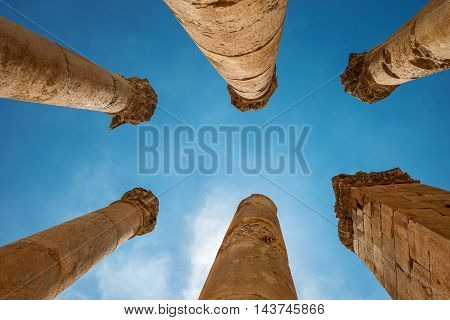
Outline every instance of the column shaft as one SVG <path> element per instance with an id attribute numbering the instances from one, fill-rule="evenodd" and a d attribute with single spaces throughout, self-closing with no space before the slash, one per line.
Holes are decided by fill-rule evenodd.
<path id="1" fill-rule="evenodd" d="M 339 221 L 339 236 L 342 243 L 359 256 L 361 260 L 373 273 L 393 299 L 450 299 L 450 272 L 448 267 L 450 263 L 450 192 L 421 184 L 419 181 L 413 180 L 399 169 L 368 174 L 360 172 L 354 175 L 340 175 L 333 178 L 333 185 L 336 195 L 336 210 Z"/>
<path id="2" fill-rule="evenodd" d="M 228 84 L 228 89 L 232 98 L 232 104 L 242 111 L 259 109 L 265 106 L 277 87 L 276 70 L 276 59 L 287 7 L 287 0 L 240 0 L 224 1 L 164 0 L 180 22 L 201 50 Z"/>
<path id="3" fill-rule="evenodd" d="M 277 216 L 277 208 L 269 198 L 261 195 L 253 195 L 241 202 L 226 234 L 202 291 L 199 299 L 210 300 L 238 300 L 242 299 L 259 300 L 267 299 L 272 300 L 279 300 L 298 299 L 288 263 L 288 259 L 283 237 Z"/>
<path id="4" fill-rule="evenodd" d="M 371 103 L 379 101 L 390 95 L 400 84 L 445 70 L 450 67 L 450 0 L 430 0 L 422 10 L 389 38 L 388 40 L 369 51 L 361 54 L 351 54 L 349 64 L 341 79 L 346 91 L 363 101 Z"/>
<path id="5" fill-rule="evenodd" d="M 110 127 L 114 128 L 124 123 L 136 124 L 150 119 L 155 109 L 157 101 L 156 94 L 146 79 L 140 79 L 135 77 L 127 79 L 119 75 L 110 72 L 88 60 L 49 40 L 5 19 L 0 16 L 0 97 L 5 98 L 103 112 L 115 115 Z"/>
<path id="6" fill-rule="evenodd" d="M 0 248 L 0 299 L 52 299 L 73 283 L 106 256 L 127 240 L 137 235 L 141 235 L 151 231 L 156 223 L 156 219 L 158 208 L 158 201 L 151 192 L 141 189 L 135 189 L 125 194 L 123 198 L 107 207 L 33 235 Z"/>

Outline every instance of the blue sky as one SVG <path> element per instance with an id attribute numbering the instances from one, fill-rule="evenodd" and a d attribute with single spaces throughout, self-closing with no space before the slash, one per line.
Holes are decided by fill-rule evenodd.
<path id="1" fill-rule="evenodd" d="M 361 2 L 356 0 L 290 1 L 277 64 L 279 86 L 268 107 L 258 112 L 241 113 L 231 106 L 224 82 L 191 40 L 162 1 L 131 0 L 59 1 L 6 0 L 10 5 L 100 65 L 118 74 L 148 78 L 159 96 L 160 105 L 191 126 L 231 124 L 261 124 L 345 69 L 349 53 L 368 50 L 385 39 L 411 17 L 425 4 L 426 0 L 380 1 Z M 335 226 L 282 190 L 259 176 L 225 175 L 206 176 L 195 174 L 160 197 L 160 210 L 157 228 L 151 234 L 130 240 L 62 294 L 61 299 L 173 299 L 196 298 L 239 201 L 253 193 L 261 193 L 270 197 L 277 205 L 290 260 L 290 264 L 299 296 L 310 299 L 387 299 L 387 294 L 357 257 L 339 243 Z M 100 113 L 0 99 L 0 143 L 1 147 L 0 166 L 0 246 L 110 204 L 132 187 L 141 186 L 160 194 L 183 177 L 175 175 L 146 176 L 137 174 L 137 127 L 124 126 L 112 131 L 108 130 L 110 116 Z M 337 79 L 273 122 L 280 125 L 310 125 L 312 130 L 304 150 L 312 171 L 311 175 L 270 177 L 274 182 L 334 222 L 334 197 L 330 180 L 335 174 L 383 170 L 400 167 L 424 183 L 445 189 L 450 187 L 449 154 L 449 71 L 402 85 L 387 99 L 374 105 L 364 104 L 344 92 Z M 0 15 L 45 36 L 49 35 L 1 3 Z M 158 108 L 151 121 L 153 126 L 178 125 L 178 121 Z"/>

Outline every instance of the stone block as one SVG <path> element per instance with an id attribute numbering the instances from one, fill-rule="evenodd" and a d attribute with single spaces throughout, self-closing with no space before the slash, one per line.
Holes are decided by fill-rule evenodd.
<path id="1" fill-rule="evenodd" d="M 433 194 L 448 193 L 448 191 L 431 186 L 426 185 L 422 184 L 420 184 L 415 187 L 416 188 L 422 192 L 420 193 L 424 193 L 426 191 L 433 193 Z"/>
<path id="2" fill-rule="evenodd" d="M 395 262 L 391 262 L 386 260 L 383 269 L 384 280 L 382 283 L 384 287 L 387 291 L 391 297 L 393 299 L 397 299 L 397 275 L 396 266 Z"/>
<path id="3" fill-rule="evenodd" d="M 402 300 L 409 300 L 411 299 L 411 295 L 410 291 L 411 287 L 411 280 L 409 276 L 399 267 L 397 266 L 396 270 L 397 276 L 397 299 Z"/>
<path id="4" fill-rule="evenodd" d="M 410 271 L 410 266 L 411 262 L 409 248 L 408 223 L 408 216 L 403 214 L 399 211 L 394 211 L 394 221 L 395 255 L 395 259 L 397 263 L 403 271 L 408 275 Z"/>
<path id="5" fill-rule="evenodd" d="M 371 200 L 368 196 L 364 196 L 364 203 L 363 210 L 364 216 L 366 216 L 370 218 L 372 215 L 372 211 Z"/>
<path id="6" fill-rule="evenodd" d="M 364 216 L 363 212 L 361 208 L 357 208 L 356 219 L 356 229 L 354 230 L 359 230 L 364 233 Z"/>
<path id="7" fill-rule="evenodd" d="M 370 271 L 371 269 L 372 273 L 375 273 L 375 266 L 374 255 L 374 251 L 373 244 L 366 244 L 365 251 L 365 263 L 369 269 Z"/>
<path id="8" fill-rule="evenodd" d="M 381 248 L 375 246 L 373 247 L 374 265 L 374 269 L 375 269 L 374 273 L 376 277 L 379 281 L 380 283 L 384 283 L 384 268 L 385 260 L 383 256 Z"/>
<path id="9" fill-rule="evenodd" d="M 443 194 L 427 194 L 415 196 L 407 196 L 409 195 L 402 196 L 406 199 L 413 202 L 423 202 L 442 201 L 450 201 L 450 193 L 447 193 Z"/>
<path id="10" fill-rule="evenodd" d="M 374 197 L 374 201 L 375 200 L 384 205 L 394 210 L 399 209 L 406 208 L 406 209 L 410 207 L 411 203 L 412 202 L 400 196 L 388 196 L 382 195 L 384 196 Z"/>
<path id="11" fill-rule="evenodd" d="M 426 243 L 427 228 L 438 233 L 444 230 L 441 226 L 446 225 L 445 218 L 438 214 L 434 211 L 429 209 L 402 209 L 394 212 L 394 226 L 395 248 L 397 264 L 401 266 L 406 273 L 409 273 L 409 269 L 405 269 L 411 261 L 410 260 L 411 250 L 409 243 L 413 244 L 412 255 L 417 262 L 427 268 L 426 256 L 427 256 L 426 250 L 428 246 L 422 244 L 422 242 Z M 450 220 L 448 220 L 448 225 L 450 225 Z M 424 226 L 426 228 L 421 228 L 420 226 Z"/>
<path id="12" fill-rule="evenodd" d="M 429 286 L 425 286 L 421 283 L 415 279 L 411 279 L 410 291 L 411 299 L 418 300 L 430 300 L 432 296 L 432 292 L 430 287 Z"/>
<path id="13" fill-rule="evenodd" d="M 355 200 L 355 201 L 353 204 L 357 203 L 356 204 L 361 207 L 364 205 L 364 191 L 357 187 L 351 187 L 351 198 Z"/>
<path id="14" fill-rule="evenodd" d="M 380 249 L 382 246 L 382 240 L 381 219 L 381 208 L 380 204 L 376 201 L 372 201 L 372 219 L 371 217 L 372 236 L 374 245 L 379 247 Z"/>
<path id="15" fill-rule="evenodd" d="M 431 234 L 429 239 L 430 253 L 430 261 L 431 281 L 431 285 L 433 289 L 446 299 L 450 299 L 450 238 L 445 238 L 440 235 L 435 233 Z"/>
<path id="16" fill-rule="evenodd" d="M 440 214 L 444 216 L 450 217 L 450 207 L 447 207 L 447 205 L 443 203 L 442 202 L 443 206 L 439 205 L 441 203 L 438 203 L 434 202 L 433 205 L 434 205 L 432 209 Z"/>
<path id="17" fill-rule="evenodd" d="M 363 218 L 364 226 L 364 235 L 365 241 L 367 244 L 371 244 L 373 243 L 372 232 L 371 227 L 372 229 L 372 222 L 370 217 L 365 214 L 364 214 Z"/>
<path id="18" fill-rule="evenodd" d="M 386 237 L 383 233 L 382 238 L 382 252 L 385 259 L 391 261 L 391 262 L 395 262 L 395 243 L 393 238 L 390 238 Z"/>
<path id="19" fill-rule="evenodd" d="M 381 226 L 382 232 L 385 236 L 389 238 L 393 238 L 393 209 L 389 207 L 383 203 L 381 203 L 381 208 L 380 206 L 381 214 Z"/>
<path id="20" fill-rule="evenodd" d="M 431 272 L 419 264 L 415 261 L 413 261 L 413 264 L 411 272 L 411 278 L 416 280 L 420 282 L 423 286 L 428 287 L 432 286 L 431 285 Z"/>
<path id="21" fill-rule="evenodd" d="M 366 261 L 366 245 L 364 241 L 363 240 L 359 240 L 358 243 L 358 255 L 362 262 L 365 263 Z"/>
<path id="22" fill-rule="evenodd" d="M 410 257 L 422 266 L 428 270 L 429 270 L 430 266 L 429 237 L 429 230 L 423 226 L 412 221 L 408 226 L 409 232 L 409 237 Z"/>

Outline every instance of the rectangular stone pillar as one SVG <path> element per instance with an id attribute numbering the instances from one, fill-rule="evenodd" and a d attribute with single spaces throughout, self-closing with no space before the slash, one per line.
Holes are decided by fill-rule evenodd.
<path id="1" fill-rule="evenodd" d="M 336 195 L 336 212 L 339 219 L 339 236 L 342 243 L 359 256 L 361 260 L 374 274 L 393 299 L 450 299 L 450 192 L 422 184 L 418 181 L 412 179 L 398 168 L 391 171 L 366 173 L 360 172 L 354 175 L 340 175 L 333 178 L 333 185 Z"/>
<path id="2" fill-rule="evenodd" d="M 73 283 L 101 260 L 112 252 L 128 239 L 151 232 L 155 228 L 158 211 L 158 199 L 149 191 L 140 188 L 136 188 L 124 194 L 121 199 L 104 208 L 7 245 L 0 248 L 0 299 L 13 299 L 17 300 L 30 299 L 52 299 Z"/>

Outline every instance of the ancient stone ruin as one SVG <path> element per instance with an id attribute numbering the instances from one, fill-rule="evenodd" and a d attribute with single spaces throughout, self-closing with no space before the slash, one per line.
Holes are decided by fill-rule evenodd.
<path id="1" fill-rule="evenodd" d="M 389 171 L 338 175 L 332 179 L 336 200 L 335 209 L 338 220 L 338 236 L 343 245 L 356 254 L 373 273 L 393 299 L 450 299 L 450 192 L 422 184 L 399 169 Z M 135 77 L 127 78 L 104 69 L 82 56 L 16 24 L 0 17 L 0 97 L 31 102 L 103 112 L 114 116 L 109 128 L 115 128 L 125 123 L 137 124 L 151 119 L 157 104 L 157 95 L 147 80 Z M 158 199 L 148 190 L 137 188 L 124 194 L 121 199 L 104 208 L 7 245 L 0 248 L 0 299 L 50 299 L 54 298 L 127 240 L 150 232 L 155 228 L 159 207 Z M 287 8 L 287 0 L 164 0 L 191 38 L 227 83 L 232 103 L 239 111 L 258 110 L 266 106 L 277 87 L 276 60 Z M 297 297 L 275 204 L 266 196 L 254 194 L 240 203 L 223 241 L 200 295 L 199 299 L 264 299 L 291 300 Z M 348 66 L 341 79 L 346 91 L 363 101 L 371 103 L 384 99 L 403 83 L 450 68 L 450 0 L 431 0 L 420 12 L 384 42 L 366 53 L 351 54 Z"/>
<path id="2" fill-rule="evenodd" d="M 109 255 L 124 242 L 138 235 L 143 235 L 152 231 L 156 224 L 159 205 L 158 200 L 150 191 L 140 188 L 136 188 L 124 194 L 121 199 L 104 208 L 7 245 L 0 248 L 0 299 L 52 299 L 77 280 L 105 257 Z"/>
<path id="3" fill-rule="evenodd" d="M 138 124 L 151 118 L 154 112 L 157 102 L 157 96 L 147 80 L 134 77 L 128 79 L 104 69 L 83 57 L 45 38 L 7 20 L 0 16 L 0 97 L 17 100 L 103 112 L 114 116 L 109 127 L 114 128 L 125 123 Z"/>
<path id="4" fill-rule="evenodd" d="M 297 295 L 288 262 L 288 257 L 280 225 L 277 216 L 277 208 L 271 200 L 263 195 L 255 194 L 243 200 L 239 205 L 222 243 L 199 298 L 203 300 L 297 300 Z"/>
<path id="5" fill-rule="evenodd" d="M 450 258 L 450 192 L 422 184 L 399 169 L 387 171 L 367 173 L 359 172 L 354 175 L 341 174 L 331 179 L 336 198 L 335 211 L 339 220 L 338 233 L 340 241 L 349 249 L 354 252 L 373 273 L 393 299 L 450 299 L 450 270 L 448 266 Z"/>
<path id="6" fill-rule="evenodd" d="M 415 16 L 383 43 L 369 51 L 359 54 L 351 53 L 348 66 L 341 78 L 345 90 L 364 102 L 373 103 L 381 100 L 387 97 L 401 84 L 450 68 L 450 2 L 446 0 L 430 0 Z"/>
<path id="7" fill-rule="evenodd" d="M 287 5 L 287 0 L 258 0 L 205 1 L 189 0 L 182 1 L 174 0 L 163 0 L 169 7 L 199 48 L 225 80 L 228 84 L 228 90 L 231 96 L 231 103 L 241 111 L 256 110 L 265 107 L 277 87 L 276 66 L 276 58 L 283 28 Z"/>

